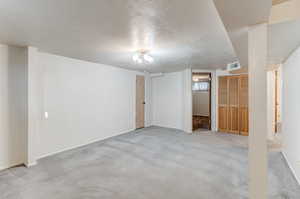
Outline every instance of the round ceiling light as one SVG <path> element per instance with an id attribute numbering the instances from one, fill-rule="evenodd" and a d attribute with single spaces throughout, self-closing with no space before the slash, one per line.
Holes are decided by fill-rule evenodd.
<path id="1" fill-rule="evenodd" d="M 148 63 L 152 63 L 154 61 L 153 57 L 149 55 L 149 52 L 145 51 L 137 51 L 133 56 L 132 58 L 134 62 L 138 63 L 139 64 Z"/>

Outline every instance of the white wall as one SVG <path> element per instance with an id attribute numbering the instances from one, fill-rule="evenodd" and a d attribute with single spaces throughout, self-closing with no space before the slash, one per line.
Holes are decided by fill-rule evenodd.
<path id="1" fill-rule="evenodd" d="M 166 73 L 162 76 L 158 77 L 153 77 L 152 80 L 151 92 L 152 94 L 152 125 L 179 129 L 183 130 L 183 94 L 184 90 L 183 85 L 183 72 L 174 72 L 172 73 Z"/>
<path id="2" fill-rule="evenodd" d="M 205 116 L 209 116 L 209 92 L 201 92 L 193 91 L 193 115 Z"/>
<path id="3" fill-rule="evenodd" d="M 283 99 L 282 116 L 282 124 L 283 148 L 283 152 L 291 168 L 298 179 L 298 183 L 300 179 L 300 122 L 299 118 L 300 110 L 300 94 L 299 90 L 300 80 L 300 47 L 287 59 L 282 68 L 283 72 L 282 76 L 283 84 L 282 95 Z"/>
<path id="4" fill-rule="evenodd" d="M 44 69 L 44 94 L 43 98 L 44 102 L 44 111 L 49 112 L 49 118 L 43 120 L 42 129 L 39 135 L 39 157 L 41 157 L 100 140 L 136 129 L 135 128 L 135 90 L 136 72 L 109 66 L 87 62 L 59 56 L 44 53 L 40 53 L 39 58 L 39 65 Z"/>
<path id="5" fill-rule="evenodd" d="M 15 47 L 4 45 L 0 45 L 0 170 L 23 163 L 25 162 L 26 150 L 27 118 L 27 52 L 26 48 Z"/>

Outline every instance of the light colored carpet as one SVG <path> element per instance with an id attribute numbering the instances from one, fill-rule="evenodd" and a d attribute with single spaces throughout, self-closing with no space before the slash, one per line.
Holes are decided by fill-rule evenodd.
<path id="1" fill-rule="evenodd" d="M 19 167 L 0 172 L 0 199 L 7 199 L 170 199 L 239 199 L 248 198 L 247 156 L 246 137 L 217 133 L 197 133 L 189 135 L 177 130 L 155 127 L 151 127 L 108 139 L 100 142 L 43 159 L 38 165 L 29 169 Z M 279 152 L 271 152 L 269 157 L 269 186 L 270 198 L 279 199 L 300 199 L 300 189 Z"/>

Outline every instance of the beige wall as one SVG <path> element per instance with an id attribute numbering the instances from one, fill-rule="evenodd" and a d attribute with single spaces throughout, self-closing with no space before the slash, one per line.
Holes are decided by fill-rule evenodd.
<path id="1" fill-rule="evenodd" d="M 209 116 L 209 92 L 198 92 L 194 91 L 193 94 L 193 115 L 208 116 Z"/>
<path id="2" fill-rule="evenodd" d="M 140 73 L 106 65 L 98 64 L 45 53 L 38 53 L 38 62 L 39 66 L 43 67 L 43 84 L 44 88 L 43 103 L 44 112 L 48 112 L 48 119 L 44 118 L 42 122 L 42 130 L 39 134 L 39 157 L 46 156 L 90 143 L 127 132 L 135 129 L 135 89 L 136 75 Z"/>
<path id="3" fill-rule="evenodd" d="M 179 129 L 184 130 L 183 120 L 184 110 L 183 94 L 184 90 L 183 81 L 184 71 L 179 72 L 167 73 L 162 76 L 152 78 L 151 92 L 152 96 L 152 125 Z"/>
<path id="4" fill-rule="evenodd" d="M 300 99 L 299 87 L 300 81 L 299 75 L 300 71 L 300 48 L 296 49 L 283 65 L 282 70 L 282 79 L 283 83 L 282 92 L 282 125 L 283 147 L 283 153 L 290 167 L 298 181 L 300 184 L 300 132 L 300 125 L 299 121 L 300 105 L 299 103 Z"/>

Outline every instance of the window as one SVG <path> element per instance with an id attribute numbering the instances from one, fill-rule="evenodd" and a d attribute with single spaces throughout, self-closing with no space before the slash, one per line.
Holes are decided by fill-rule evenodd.
<path id="1" fill-rule="evenodd" d="M 210 85 L 208 81 L 201 81 L 199 82 L 193 82 L 192 89 L 194 91 L 198 91 L 205 92 L 209 91 L 210 87 L 209 89 Z"/>

